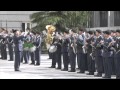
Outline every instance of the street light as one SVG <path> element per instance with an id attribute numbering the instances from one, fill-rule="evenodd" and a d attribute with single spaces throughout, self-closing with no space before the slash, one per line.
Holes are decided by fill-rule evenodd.
<path id="1" fill-rule="evenodd" d="M 108 11 L 108 15 L 110 18 L 110 11 Z"/>
<path id="2" fill-rule="evenodd" d="M 1 21 L 1 29 L 2 27 L 2 19 Z"/>
<path id="3" fill-rule="evenodd" d="M 112 12 L 108 11 L 108 27 L 110 27 L 110 19 L 111 13 Z"/>
<path id="4" fill-rule="evenodd" d="M 6 21 L 6 31 L 7 29 L 7 19 Z"/>

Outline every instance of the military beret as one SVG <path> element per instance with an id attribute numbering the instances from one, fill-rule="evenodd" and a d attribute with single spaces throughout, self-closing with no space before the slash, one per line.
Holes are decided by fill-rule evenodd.
<path id="1" fill-rule="evenodd" d="M 90 34 L 94 34 L 94 31 L 92 30 L 87 32 Z"/>
<path id="2" fill-rule="evenodd" d="M 76 30 L 75 29 L 71 29 L 72 32 L 76 33 Z"/>
<path id="3" fill-rule="evenodd" d="M 105 31 L 102 32 L 105 34 Z"/>
<path id="4" fill-rule="evenodd" d="M 83 28 L 79 28 L 79 31 L 84 31 L 84 29 Z"/>
<path id="5" fill-rule="evenodd" d="M 101 33 L 103 32 L 99 29 L 97 29 L 96 32 Z"/>
<path id="6" fill-rule="evenodd" d="M 112 33 L 116 33 L 116 30 L 111 30 Z"/>
<path id="7" fill-rule="evenodd" d="M 63 32 L 68 34 L 69 32 L 70 31 L 66 30 Z"/>
<path id="8" fill-rule="evenodd" d="M 116 32 L 120 33 L 120 29 L 117 29 Z"/>
<path id="9" fill-rule="evenodd" d="M 15 32 L 19 30 L 12 29 L 12 32 L 15 33 L 17 33 Z"/>
<path id="10" fill-rule="evenodd" d="M 111 33 L 111 31 L 110 30 L 106 30 L 104 33 L 108 35 L 112 34 Z"/>

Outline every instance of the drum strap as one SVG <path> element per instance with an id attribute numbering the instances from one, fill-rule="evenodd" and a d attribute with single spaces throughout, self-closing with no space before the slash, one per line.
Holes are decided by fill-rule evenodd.
<path id="1" fill-rule="evenodd" d="M 120 51 L 120 50 L 119 49 L 116 53 L 117 55 Z"/>

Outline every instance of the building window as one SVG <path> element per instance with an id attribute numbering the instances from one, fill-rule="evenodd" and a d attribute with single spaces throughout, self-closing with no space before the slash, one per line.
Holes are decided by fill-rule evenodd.
<path id="1" fill-rule="evenodd" d="M 27 28 L 31 29 L 31 23 L 22 23 L 22 30 L 25 32 Z"/>
<path id="2" fill-rule="evenodd" d="M 26 32 L 25 31 L 25 23 L 22 23 L 22 31 Z"/>
<path id="3" fill-rule="evenodd" d="M 30 28 L 30 23 L 27 23 L 27 28 L 29 28 L 30 30 L 31 26 Z"/>
<path id="4" fill-rule="evenodd" d="M 114 11 L 114 26 L 120 26 L 120 11 Z"/>
<path id="5" fill-rule="evenodd" d="M 100 27 L 107 27 L 108 25 L 108 11 L 100 11 Z"/>
<path id="6" fill-rule="evenodd" d="M 91 11 L 90 14 L 90 21 L 89 22 L 90 28 L 93 28 L 94 26 L 94 11 Z"/>

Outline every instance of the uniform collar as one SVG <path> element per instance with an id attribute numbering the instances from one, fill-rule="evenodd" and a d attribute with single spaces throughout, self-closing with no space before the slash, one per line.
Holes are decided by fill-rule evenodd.
<path id="1" fill-rule="evenodd" d="M 113 37 L 110 36 L 106 39 L 109 39 Z"/>
<path id="2" fill-rule="evenodd" d="M 100 35 L 98 36 L 96 37 L 99 38 L 102 36 Z"/>

